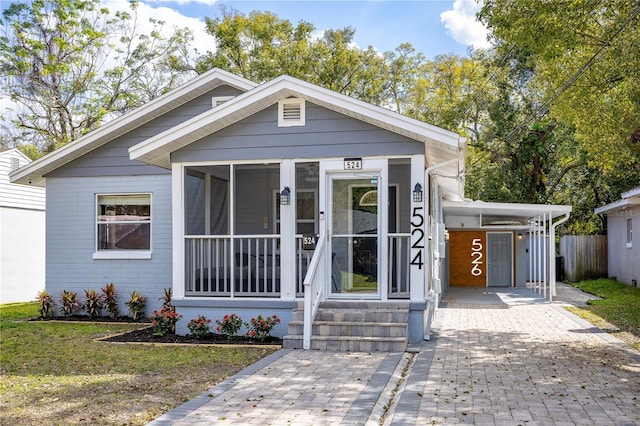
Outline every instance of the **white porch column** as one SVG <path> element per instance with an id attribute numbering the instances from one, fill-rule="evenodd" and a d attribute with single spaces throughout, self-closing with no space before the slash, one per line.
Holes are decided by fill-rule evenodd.
<path id="1" fill-rule="evenodd" d="M 289 187 L 291 192 L 290 206 L 280 206 L 280 247 L 281 299 L 286 300 L 294 300 L 296 296 L 296 276 L 295 272 L 296 256 L 296 246 L 295 242 L 296 228 L 296 223 L 295 219 L 296 209 L 295 163 L 291 160 L 282 160 L 280 168 L 280 184 L 279 191 L 282 191 L 285 187 Z"/>
<path id="2" fill-rule="evenodd" d="M 184 249 L 184 169 L 182 163 L 172 163 L 172 249 L 173 253 L 172 260 L 172 269 L 173 273 L 172 277 L 173 297 L 176 299 L 183 299 L 185 296 Z"/>
<path id="3" fill-rule="evenodd" d="M 431 264 L 430 251 L 428 245 L 428 238 L 429 226 L 428 222 L 429 214 L 429 200 L 427 199 L 429 192 L 426 187 L 428 183 L 425 180 L 425 160 L 423 155 L 411 156 L 411 174 L 410 191 L 413 191 L 416 184 L 420 184 L 423 192 L 423 198 L 422 202 L 413 202 L 413 194 L 410 194 L 411 206 L 411 234 L 410 241 L 411 247 L 417 247 L 410 250 L 410 271 L 410 300 L 423 302 L 428 294 L 431 274 Z M 421 267 L 418 263 L 422 263 Z"/>

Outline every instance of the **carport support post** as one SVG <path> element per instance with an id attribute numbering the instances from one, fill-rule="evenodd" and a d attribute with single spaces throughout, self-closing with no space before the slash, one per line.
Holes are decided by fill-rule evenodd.
<path id="1" fill-rule="evenodd" d="M 557 295 L 556 290 L 556 262 L 555 239 L 555 231 L 557 226 L 565 222 L 569 219 L 570 213 L 566 213 L 565 216 L 558 221 L 553 224 L 552 213 L 550 210 L 549 215 L 550 218 L 549 223 L 549 251 L 551 256 L 550 261 L 550 270 L 549 274 L 550 280 L 550 296 L 549 300 L 552 301 L 552 297 Z"/>

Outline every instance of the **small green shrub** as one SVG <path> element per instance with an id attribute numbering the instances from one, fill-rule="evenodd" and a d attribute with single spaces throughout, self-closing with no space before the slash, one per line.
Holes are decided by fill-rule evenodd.
<path id="1" fill-rule="evenodd" d="M 226 335 L 228 337 L 232 337 L 236 335 L 242 326 L 243 322 L 241 318 L 235 314 L 225 315 L 222 320 L 216 320 L 217 325 L 216 330 L 218 333 Z"/>
<path id="2" fill-rule="evenodd" d="M 88 290 L 84 289 L 85 297 L 84 308 L 90 318 L 94 318 L 99 316 L 102 309 L 102 295 L 98 293 L 92 288 Z"/>
<path id="3" fill-rule="evenodd" d="M 154 310 L 153 315 L 149 317 L 152 323 L 154 331 L 154 335 L 161 336 L 171 333 L 175 333 L 175 325 L 182 316 L 174 311 L 169 310 L 163 307 L 160 311 Z"/>
<path id="4" fill-rule="evenodd" d="M 53 316 L 54 314 L 55 303 L 52 295 L 48 294 L 46 290 L 44 290 L 40 292 L 39 291 L 37 300 L 39 304 L 39 312 L 41 318 L 48 318 Z"/>
<path id="5" fill-rule="evenodd" d="M 249 337 L 254 338 L 260 341 L 264 341 L 270 334 L 273 328 L 279 323 L 280 323 L 280 319 L 275 314 L 271 316 L 264 318 L 260 315 L 256 318 L 252 318 L 249 323 L 244 324 L 247 329 L 245 336 Z"/>
<path id="6" fill-rule="evenodd" d="M 115 292 L 115 287 L 113 283 L 109 283 L 104 287 L 101 290 L 103 294 L 103 309 L 107 311 L 111 319 L 116 319 L 119 315 L 119 309 L 117 300 Z"/>
<path id="7" fill-rule="evenodd" d="M 210 333 L 210 329 L 209 325 L 212 321 L 205 316 L 200 315 L 195 319 L 191 319 L 186 327 L 189 329 L 189 334 L 197 338 L 201 338 L 205 336 Z"/>
<path id="8" fill-rule="evenodd" d="M 77 298 L 77 293 L 72 291 L 63 290 L 60 296 L 60 301 L 62 305 L 60 309 L 61 313 L 66 317 L 72 316 L 79 308 L 80 304 Z"/>
<path id="9" fill-rule="evenodd" d="M 129 301 L 125 302 L 129 309 L 131 316 L 134 321 L 138 321 L 142 317 L 144 316 L 146 309 L 146 297 L 142 296 L 139 291 L 134 291 L 130 293 L 130 297 Z"/>

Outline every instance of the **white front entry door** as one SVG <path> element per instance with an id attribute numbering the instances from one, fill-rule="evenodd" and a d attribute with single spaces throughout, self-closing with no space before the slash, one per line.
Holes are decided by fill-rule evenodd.
<path id="1" fill-rule="evenodd" d="M 328 268 L 330 269 L 328 294 L 330 298 L 361 299 L 380 299 L 382 294 L 386 294 L 387 268 L 379 259 L 385 259 L 387 231 L 387 209 L 381 206 L 386 206 L 388 195 L 386 191 L 387 185 L 383 184 L 384 175 L 383 170 L 364 169 L 361 171 L 348 173 L 336 171 L 326 174 L 326 219 Z"/>

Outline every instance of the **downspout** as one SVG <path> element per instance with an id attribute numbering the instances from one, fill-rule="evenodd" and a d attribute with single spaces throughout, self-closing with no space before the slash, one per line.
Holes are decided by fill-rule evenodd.
<path id="1" fill-rule="evenodd" d="M 431 320 L 435 312 L 436 305 L 440 295 L 434 292 L 432 287 L 433 275 L 432 277 L 433 267 L 433 240 L 429 238 L 428 261 L 428 267 L 424 279 L 423 288 L 425 292 L 424 298 L 427 304 L 426 320 L 424 326 L 424 340 L 430 340 L 430 334 Z M 431 184 L 431 173 L 437 169 L 451 164 L 459 162 L 459 158 L 456 158 L 439 163 L 426 168 L 424 177 L 425 185 L 425 199 L 427 203 L 427 209 L 426 214 L 427 220 L 424 221 L 425 230 L 424 235 L 431 236 L 431 207 L 432 207 L 430 186 Z"/>
<path id="2" fill-rule="evenodd" d="M 555 239 L 555 235 L 556 227 L 561 224 L 567 221 L 570 216 L 570 212 L 567 212 L 560 220 L 554 223 L 552 217 L 550 217 L 550 225 L 549 230 L 550 234 L 549 243 L 550 263 L 549 275 L 550 285 L 550 290 L 549 301 L 552 301 L 553 297 L 557 295 L 556 292 L 556 262 Z M 551 215 L 551 211 L 549 214 Z"/>

